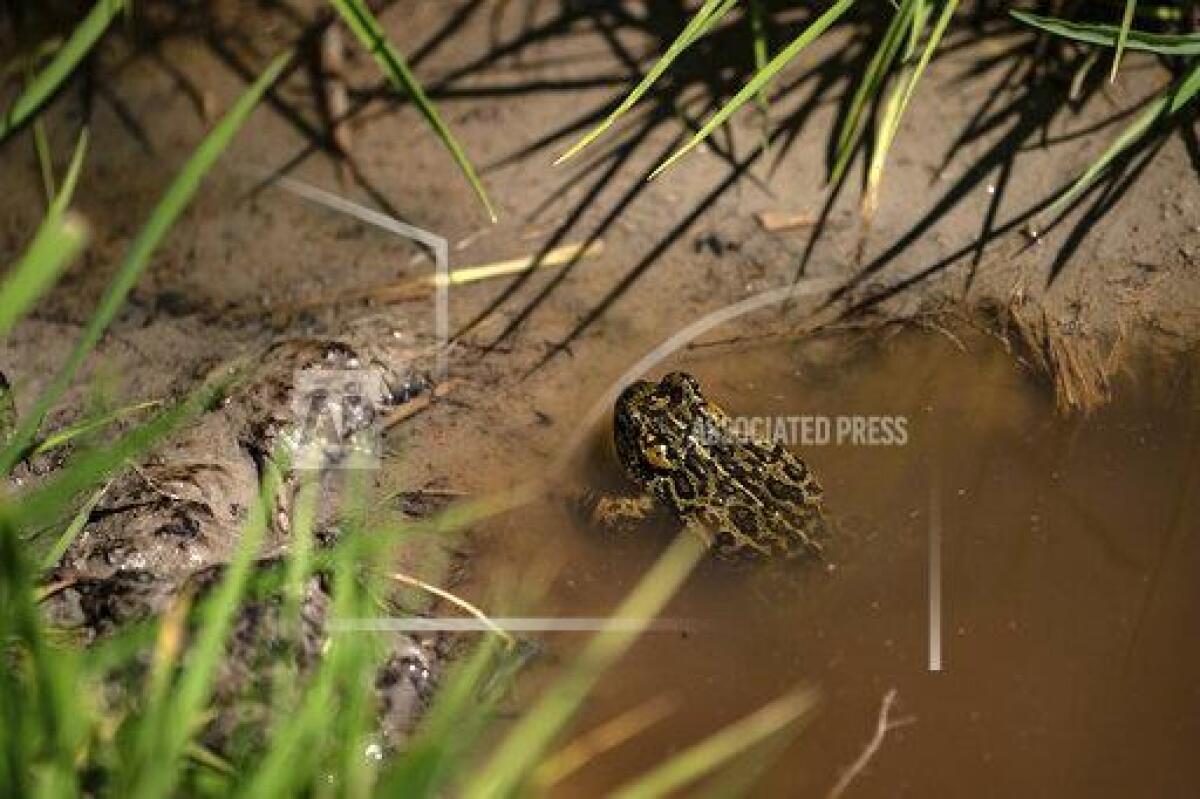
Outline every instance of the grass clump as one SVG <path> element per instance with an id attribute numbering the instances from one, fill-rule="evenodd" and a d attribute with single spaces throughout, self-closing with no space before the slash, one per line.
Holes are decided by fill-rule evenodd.
<path id="1" fill-rule="evenodd" d="M 829 176 L 831 183 L 839 185 L 857 154 L 864 153 L 866 165 L 862 204 L 863 215 L 870 220 L 878 207 L 888 154 L 897 136 L 901 122 L 929 64 L 936 57 L 954 18 L 963 12 L 959 0 L 898 0 L 889 4 L 867 0 L 834 0 L 810 21 L 801 33 L 769 59 L 764 13 L 757 0 L 706 0 L 645 76 L 634 85 L 614 110 L 559 157 L 558 163 L 574 157 L 597 140 L 649 93 L 687 49 L 715 30 L 740 7 L 751 32 L 756 68 L 730 99 L 723 101 L 694 135 L 656 167 L 650 177 L 658 176 L 707 139 L 753 97 L 766 106 L 768 87 L 815 42 L 856 11 L 889 19 L 873 46 L 864 71 L 856 76 L 850 102 L 843 107 L 837 127 Z M 1125 51 L 1132 50 L 1183 59 L 1178 79 L 1160 92 L 1136 120 L 1073 181 L 1060 191 L 1050 207 L 1052 212 L 1061 211 L 1139 144 L 1156 125 L 1175 115 L 1192 102 L 1200 88 L 1200 67 L 1196 58 L 1200 35 L 1193 32 L 1153 32 L 1136 29 L 1133 24 L 1140 10 L 1153 19 L 1178 26 L 1184 19 L 1185 4 L 1163 4 L 1139 10 L 1137 0 L 1125 0 L 1117 24 L 1037 15 L 1017 9 L 1010 12 L 1014 19 L 1061 39 L 1109 48 L 1113 50 L 1110 80 L 1115 80 Z M 1093 14 L 1089 4 L 1066 4 L 1076 13 Z"/>

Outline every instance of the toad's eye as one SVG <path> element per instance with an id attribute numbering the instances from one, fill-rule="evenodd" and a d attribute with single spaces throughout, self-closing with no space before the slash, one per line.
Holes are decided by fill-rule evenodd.
<path id="1" fill-rule="evenodd" d="M 673 469 L 674 465 L 669 456 L 669 452 L 667 446 L 662 443 L 656 443 L 654 444 L 648 444 L 643 446 L 643 454 L 647 462 L 653 467 L 666 470 Z"/>

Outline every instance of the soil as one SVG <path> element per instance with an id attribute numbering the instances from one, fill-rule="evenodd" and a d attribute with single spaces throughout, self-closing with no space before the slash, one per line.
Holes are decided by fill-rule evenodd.
<path id="1" fill-rule="evenodd" d="M 931 65 L 897 135 L 877 208 L 868 225 L 859 211 L 861 164 L 833 201 L 825 182 L 836 121 L 879 26 L 867 17 L 835 29 L 790 67 L 772 91 L 770 149 L 761 153 L 762 120 L 750 109 L 668 172 L 647 183 L 650 170 L 745 79 L 752 57 L 742 24 L 699 44 L 639 110 L 576 160 L 555 168 L 551 162 L 604 114 L 683 24 L 680 4 L 404 0 L 386 6 L 380 17 L 477 166 L 499 213 L 494 226 L 420 114 L 385 86 L 373 62 L 351 45 L 343 71 L 352 109 L 349 154 L 339 153 L 324 117 L 313 36 L 317 2 L 148 4 L 134 23 L 117 29 L 45 117 L 59 175 L 85 119 L 91 140 L 75 203 L 94 235 L 86 254 L 0 348 L 0 362 L 23 412 L 66 356 L 148 213 L 190 151 L 275 51 L 300 41 L 302 60 L 250 120 L 166 240 L 49 428 L 71 422 L 96 400 L 96 385 L 115 403 L 165 398 L 194 386 L 215 365 L 296 336 L 343 337 L 366 326 L 429 336 L 435 323 L 433 303 L 337 304 L 281 316 L 277 308 L 431 274 L 432 257 L 420 246 L 293 195 L 273 180 L 286 174 L 446 237 L 453 269 L 600 238 L 604 252 L 570 265 L 451 289 L 452 390 L 389 432 L 377 491 L 483 494 L 543 474 L 580 433 L 580 418 L 632 364 L 666 338 L 708 313 L 803 277 L 845 286 L 819 315 L 820 297 L 756 312 L 711 332 L 705 339 L 740 339 L 690 353 L 703 380 L 748 413 L 771 405 L 752 385 L 799 397 L 814 384 L 793 382 L 802 343 L 831 350 L 837 373 L 863 377 L 846 402 L 828 395 L 827 413 L 916 413 L 898 400 L 917 366 L 946 353 L 911 348 L 884 367 L 845 341 L 799 335 L 851 308 L 849 323 L 871 327 L 910 317 L 931 328 L 947 309 L 996 329 L 1028 307 L 1053 324 L 998 360 L 991 352 L 952 373 L 964 385 L 992 374 L 994 391 L 975 390 L 968 410 L 991 423 L 945 471 L 968 469 L 992 450 L 1015 449 L 995 467 L 1002 494 L 1027 496 L 1067 429 L 1052 396 L 1067 360 L 1035 356 L 1055 344 L 1097 352 L 1115 404 L 1098 429 L 1134 429 L 1163 405 L 1135 399 L 1138 383 L 1163 379 L 1200 339 L 1200 193 L 1193 123 L 1168 130 L 1122 172 L 1137 178 L 1091 194 L 1061 222 L 1028 211 L 1079 173 L 1126 124 L 1119 112 L 1151 96 L 1171 78 L 1161 63 L 1131 52 L 1113 85 L 1098 66 L 1070 99 L 1070 80 L 1087 51 L 1045 46 L 1014 24 L 990 18 L 954 26 L 944 55 Z M 1032 561 L 1021 602 L 1054 607 L 1053 622 L 1026 634 L 1003 627 L 1029 619 L 987 599 L 1020 579 L 987 569 L 961 605 L 963 629 L 985 643 L 949 659 L 941 676 L 922 671 L 924 527 L 895 529 L 856 564 L 858 579 L 813 588 L 800 623 L 780 608 L 732 637 L 698 635 L 676 654 L 636 653 L 588 709 L 580 730 L 612 716 L 687 673 L 683 694 L 720 697 L 678 718 L 639 752 L 564 785 L 565 794 L 606 788 L 805 678 L 827 691 L 798 784 L 775 770 L 772 785 L 822 794 L 869 736 L 879 698 L 892 685 L 917 723 L 886 743 L 864 793 L 1026 792 L 1188 795 L 1200 778 L 1182 753 L 1198 734 L 1180 708 L 1194 710 L 1196 652 L 1179 652 L 1165 679 L 1158 654 L 1121 676 L 1109 672 L 1114 642 L 1100 631 L 1134 594 L 1050 593 L 1056 573 L 1077 557 L 1100 558 L 1083 526 L 1046 517 L 1026 548 L 1063 529 L 1049 558 L 995 542 L 1003 523 L 1037 511 L 990 501 L 946 510 L 985 525 L 976 551 Z M 652 542 L 615 555 L 539 507 L 480 530 L 460 588 L 484 603 L 504 582 L 501 566 L 532 547 L 548 559 L 531 561 L 523 582 L 544 582 L 546 610 L 601 616 L 648 563 Z M 26 245 L 45 205 L 30 135 L 4 143 L 0 169 L 0 257 L 10 264 Z M 872 524 L 899 511 L 912 471 L 885 458 L 818 465 Z M 1137 522 L 1182 499 L 1141 485 L 1123 507 L 1095 509 L 1121 533 L 1112 545 L 1134 563 L 1120 578 L 1125 592 L 1153 571 L 1155 545 L 1131 538 Z M 720 627 L 746 590 L 744 577 L 706 573 L 676 611 Z M 1005 671 L 999 652 L 1034 659 L 1037 646 L 1004 643 L 1004 636 L 1070 637 L 1084 618 L 1077 648 L 1052 659 L 1029 690 L 1028 671 Z M 891 618 L 870 617 L 853 649 L 815 640 L 871 609 L 870 584 L 908 597 Z M 1107 458 L 1137 450 L 1148 468 L 1188 473 L 1177 450 L 1160 462 L 1143 441 L 1087 429 L 1077 434 Z M 1176 592 L 1149 634 L 1159 655 L 1195 621 L 1174 603 L 1195 595 Z M 1195 404 L 1161 420 L 1162 447 L 1185 441 Z M 772 233 L 757 219 L 767 210 L 826 222 Z M 458 548 L 413 561 L 435 583 Z M 796 35 L 804 17 L 786 14 L 772 32 L 776 48 Z M 1148 738 L 1137 756 L 1112 731 L 1122 726 Z M 1088 503 L 1110 490 L 1093 474 L 1079 478 Z M 572 475 L 612 485 L 619 477 L 585 464 Z M 762 641 L 778 642 L 778 657 L 744 665 Z M 1065 762 L 1077 776 L 1104 759 L 1086 778 L 1046 781 Z M 1022 424 L 1046 425 L 1050 440 L 1026 442 Z M 1084 671 L 1091 681 L 1059 704 L 1055 697 Z M 601 464 L 608 456 L 597 431 L 588 457 Z M 1112 702 L 1106 718 L 1067 713 Z M 575 643 L 553 642 L 549 670 Z M 1193 535 L 1177 562 L 1197 565 Z M 846 659 L 872 664 L 837 678 Z M 571 579 L 593 588 L 572 594 Z"/>

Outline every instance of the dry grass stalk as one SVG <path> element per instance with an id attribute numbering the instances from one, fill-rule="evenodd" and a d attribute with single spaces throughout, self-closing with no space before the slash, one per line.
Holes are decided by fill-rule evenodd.
<path id="1" fill-rule="evenodd" d="M 797 212 L 777 210 L 762 211 L 754 216 L 763 229 L 769 232 L 779 232 L 814 226 L 819 218 L 811 212 Z"/>
<path id="2" fill-rule="evenodd" d="M 888 732 L 915 722 L 916 718 L 911 716 L 894 719 L 890 717 L 897 695 L 896 689 L 892 688 L 884 695 L 874 733 L 855 762 L 843 772 L 841 776 L 827 795 L 827 799 L 839 799 L 853 781 L 861 774 L 880 748 Z"/>

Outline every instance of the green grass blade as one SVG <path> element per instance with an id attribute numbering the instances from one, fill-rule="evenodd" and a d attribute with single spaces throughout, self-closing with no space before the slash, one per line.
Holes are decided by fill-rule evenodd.
<path id="1" fill-rule="evenodd" d="M 915 55 L 922 36 L 926 28 L 927 21 L 931 10 L 931 3 L 926 0 L 915 0 L 913 13 L 910 24 L 910 34 L 907 38 L 904 56 L 904 60 L 908 61 Z"/>
<path id="2" fill-rule="evenodd" d="M 1200 91 L 1200 61 L 1192 64 L 1175 88 L 1169 91 L 1169 100 L 1166 110 L 1167 115 L 1176 113 L 1184 106 L 1193 100 Z"/>
<path id="3" fill-rule="evenodd" d="M 88 229 L 81 217 L 65 218 L 66 208 L 73 196 L 87 148 L 88 132 L 85 127 L 81 132 L 61 188 L 54 197 L 27 253 L 0 284 L 0 338 L 7 336 L 13 326 L 54 282 L 61 271 L 78 253 L 87 241 Z"/>
<path id="4" fill-rule="evenodd" d="M 891 141 L 889 137 L 898 126 L 901 115 L 902 101 L 907 80 L 893 88 L 882 109 L 880 119 L 879 128 L 869 160 L 865 190 L 861 205 L 863 214 L 869 219 L 873 216 L 877 208 L 879 192 L 883 177 L 887 154 L 890 148 Z"/>
<path id="5" fill-rule="evenodd" d="M 693 43 L 702 36 L 731 9 L 734 4 L 725 0 L 705 0 L 704 4 L 697 10 L 685 27 L 651 69 L 617 107 L 599 124 L 555 160 L 554 164 L 559 165 L 573 157 L 596 140 L 643 97 L 680 55 Z"/>
<path id="6" fill-rule="evenodd" d="M 696 134 L 655 169 L 650 176 L 650 180 L 656 177 L 679 160 L 704 140 L 742 106 L 766 86 L 806 47 L 823 33 L 853 5 L 856 0 L 838 0 L 786 47 L 748 81 L 736 95 L 711 116 Z"/>
<path id="7" fill-rule="evenodd" d="M 32 127 L 34 147 L 39 166 L 47 208 L 53 204 L 57 192 L 53 167 L 53 159 L 43 118 L 34 119 Z"/>
<path id="8" fill-rule="evenodd" d="M 0 120 L 0 142 L 5 139 L 20 126 L 48 100 L 74 70 L 103 34 L 116 16 L 126 6 L 126 0 L 98 0 L 91 10 L 76 27 L 65 44 L 46 67 L 38 73 Z"/>
<path id="9" fill-rule="evenodd" d="M 471 162 L 415 76 L 399 51 L 391 44 L 378 21 L 362 0 L 330 0 L 331 4 L 363 45 L 371 54 L 394 86 L 410 96 L 423 116 L 450 153 L 485 208 L 492 222 L 497 221 L 497 214 L 484 187 Z"/>
<path id="10" fill-rule="evenodd" d="M 8 774 L 5 786 L 16 797 L 23 782 L 32 785 L 29 795 L 77 796 L 75 760 L 87 725 L 88 707 L 76 693 L 79 656 L 71 650 L 54 647 L 48 637 L 35 598 L 34 579 L 12 520 L 0 515 L 0 637 L 5 655 L 5 679 L 0 681 L 0 717 L 4 725 L 4 764 L 0 769 Z"/>
<path id="11" fill-rule="evenodd" d="M 226 392 L 225 382 L 199 390 L 183 401 L 139 425 L 110 445 L 83 453 L 44 484 L 10 497 L 0 497 L 0 521 L 7 520 L 17 529 L 37 529 L 58 522 L 73 497 L 94 487 L 103 477 L 144 452 L 168 434 L 196 416 Z"/>
<path id="12" fill-rule="evenodd" d="M 1050 206 L 1049 213 L 1054 214 L 1059 212 L 1102 174 L 1116 158 L 1144 136 L 1167 108 L 1170 98 L 1164 95 L 1158 98 L 1139 115 L 1080 176 L 1069 189 Z"/>
<path id="13" fill-rule="evenodd" d="M 366 795 L 366 786 L 373 780 L 372 768 L 364 756 L 372 680 L 384 653 L 372 639 L 360 634 L 336 634 L 329 639 L 316 674 L 312 676 L 298 706 L 281 717 L 288 720 L 276 730 L 256 769 L 248 776 L 240 795 L 248 797 L 288 797 L 300 794 L 303 786 L 320 779 L 322 769 L 339 775 L 343 795 Z M 358 486 L 349 486 L 342 516 L 345 536 L 336 548 L 333 566 L 333 602 L 328 623 L 362 617 L 371 611 L 362 581 L 361 564 L 372 561 L 369 552 L 378 551 L 380 542 L 358 524 L 363 506 Z M 283 484 L 282 469 L 276 482 Z M 325 763 L 323 755 L 332 758 L 332 763 Z M 324 742 L 333 737 L 332 747 Z"/>
<path id="14" fill-rule="evenodd" d="M 44 453 L 67 444 L 79 437 L 101 429 L 129 415 L 145 410 L 161 406 L 163 402 L 155 400 L 132 404 L 94 418 L 90 418 L 78 424 L 61 429 L 45 437 L 32 448 L 30 454 L 35 455 Z"/>
<path id="15" fill-rule="evenodd" d="M 865 129 L 865 120 L 863 115 L 869 101 L 879 93 L 904 40 L 904 34 L 909 28 L 918 0 L 903 0 L 884 35 L 858 85 L 840 129 L 836 151 L 837 158 L 829 181 L 833 183 L 838 183 L 848 166 Z"/>
<path id="16" fill-rule="evenodd" d="M 131 246 L 117 273 L 67 361 L 19 427 L 8 446 L 0 456 L 0 474 L 8 473 L 39 428 L 45 415 L 62 396 L 86 358 L 98 343 L 149 262 L 150 257 L 191 200 L 202 181 L 266 91 L 277 78 L 291 58 L 289 53 L 276 58 L 238 100 L 225 117 L 195 150 L 170 186 Z"/>
<path id="17" fill-rule="evenodd" d="M 817 703 L 817 693 L 811 689 L 798 689 L 772 702 L 737 722 L 733 723 L 701 742 L 681 752 L 644 775 L 614 792 L 613 799 L 643 799 L 671 795 L 716 770 L 729 761 L 783 730 L 813 710 Z"/>
<path id="18" fill-rule="evenodd" d="M 72 261 L 83 248 L 89 235 L 88 226 L 82 217 L 72 214 L 51 214 L 43 221 L 25 254 L 0 283 L 0 338 L 6 337 L 16 323 L 55 281 L 66 265 Z M 19 426 L 10 438 L 10 447 L 22 432 Z"/>
<path id="19" fill-rule="evenodd" d="M 958 5 L 957 0 L 949 0 L 943 5 L 918 62 L 902 83 L 898 86 L 888 105 L 880 125 L 880 129 L 868 174 L 867 187 L 863 202 L 864 213 L 868 218 L 873 215 L 878 202 L 878 194 L 888 153 L 906 109 L 921 78 L 940 42 Z"/>
<path id="20" fill-rule="evenodd" d="M 1049 213 L 1054 214 L 1059 212 L 1104 173 L 1115 160 L 1142 139 L 1155 123 L 1165 117 L 1175 113 L 1194 98 L 1200 90 L 1200 61 L 1195 61 L 1176 86 L 1165 91 L 1151 102 L 1147 107 L 1109 146 L 1088 168 L 1048 209 Z"/>
<path id="21" fill-rule="evenodd" d="M 1116 47 L 1121 37 L 1121 29 L 1111 25 L 1073 22 L 1056 18 L 1041 16 L 1022 11 L 1009 11 L 1014 18 L 1031 26 L 1062 37 L 1086 43 Z M 1123 45 L 1124 49 L 1151 52 L 1159 55 L 1192 56 L 1200 55 L 1200 33 L 1180 34 L 1164 34 L 1130 30 Z"/>
<path id="22" fill-rule="evenodd" d="M 511 795 L 536 765 L 548 747 L 562 731 L 599 678 L 628 648 L 674 594 L 706 551 L 698 536 L 686 531 L 681 533 L 610 618 L 612 627 L 593 636 L 579 657 L 563 675 L 512 729 L 487 763 L 474 774 L 460 795 L 473 799 L 489 799 Z"/>
<path id="23" fill-rule="evenodd" d="M 328 659 L 310 686 L 305 690 L 302 705 L 291 714 L 288 725 L 276 732 L 258 770 L 252 775 L 240 795 L 247 797 L 284 797 L 300 795 L 299 789 L 313 764 L 306 758 L 306 753 L 321 736 L 321 729 L 328 723 L 332 707 L 337 704 L 334 695 L 337 673 Z M 297 763 L 304 764 L 297 769 Z"/>
<path id="24" fill-rule="evenodd" d="M 1048 209 L 1051 214 L 1059 213 L 1084 190 L 1090 186 L 1123 154 L 1140 141 L 1159 120 L 1176 113 L 1200 93 L 1200 61 L 1193 61 L 1181 79 L 1153 100 Z M 1149 33 L 1127 29 L 1131 16 L 1130 9 L 1137 4 L 1128 1 L 1122 27 L 1089 23 L 1079 23 L 1017 11 L 1009 12 L 1017 20 L 1055 35 L 1091 44 L 1151 52 L 1161 55 L 1194 56 L 1200 54 L 1200 34 L 1171 35 Z"/>
<path id="25" fill-rule="evenodd" d="M 92 513 L 108 488 L 107 483 L 95 491 L 81 506 L 66 529 L 62 533 L 42 559 L 41 566 L 43 570 L 51 569 L 58 563 L 72 543 L 82 531 Z"/>
<path id="26" fill-rule="evenodd" d="M 89 141 L 89 130 L 86 126 L 82 128 L 61 186 L 49 207 L 48 214 L 61 214 L 65 212 L 72 199 L 81 172 Z"/>
<path id="27" fill-rule="evenodd" d="M 1136 0 L 1126 0 L 1123 15 L 1114 53 L 1110 76 L 1110 82 L 1115 81 L 1121 60 L 1131 28 L 1132 21 L 1137 4 Z"/>

